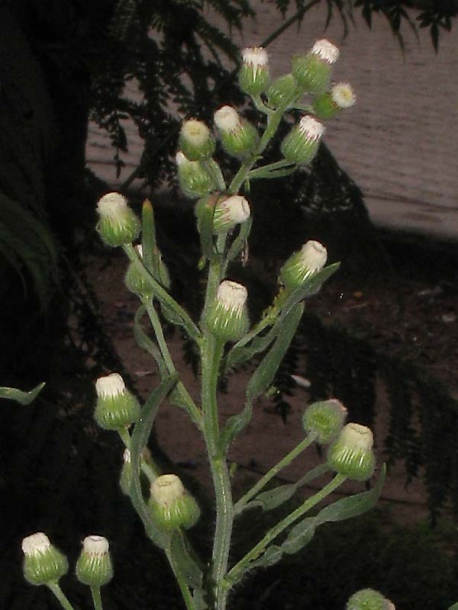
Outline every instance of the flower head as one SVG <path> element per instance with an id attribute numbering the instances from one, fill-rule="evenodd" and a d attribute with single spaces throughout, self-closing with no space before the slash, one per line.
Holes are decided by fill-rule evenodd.
<path id="1" fill-rule="evenodd" d="M 179 478 L 173 474 L 166 474 L 158 477 L 151 485 L 151 496 L 148 504 L 153 517 L 159 528 L 166 531 L 172 531 L 182 527 L 189 530 L 198 520 L 200 515 L 200 510 L 193 496 L 187 492 Z"/>
<path id="2" fill-rule="evenodd" d="M 183 121 L 179 137 L 179 147 L 190 161 L 195 161 L 207 159 L 213 155 L 215 148 L 215 141 L 208 127 L 201 121 L 194 119 Z"/>
<path id="3" fill-rule="evenodd" d="M 249 326 L 249 321 L 246 303 L 247 299 L 247 291 L 245 287 L 235 282 L 228 280 L 224 280 L 218 287 L 216 298 L 209 309 L 206 321 L 207 327 L 219 338 L 226 341 L 236 341 L 242 337 L 247 331 Z"/>
<path id="4" fill-rule="evenodd" d="M 286 160 L 299 165 L 305 165 L 311 162 L 318 150 L 320 140 L 325 130 L 324 125 L 311 116 L 308 115 L 303 117 L 300 121 L 285 138 L 281 145 L 281 151 Z"/>
<path id="5" fill-rule="evenodd" d="M 359 591 L 352 595 L 346 605 L 346 610 L 395 610 L 395 606 L 389 599 L 385 598 L 382 594 L 375 590 L 367 588 Z"/>
<path id="6" fill-rule="evenodd" d="M 111 374 L 97 379 L 95 386 L 97 397 L 97 401 L 94 416 L 100 427 L 109 430 L 121 430 L 127 428 L 133 423 L 137 421 L 140 415 L 140 406 L 137 400 L 126 388 L 123 378 L 117 373 Z"/>
<path id="7" fill-rule="evenodd" d="M 344 424 L 347 413 L 347 410 L 339 400 L 332 399 L 314 403 L 308 407 L 304 413 L 302 420 L 303 426 L 307 434 L 316 434 L 317 442 L 321 444 L 326 444 L 333 440 L 340 432 Z"/>
<path id="8" fill-rule="evenodd" d="M 31 584 L 36 586 L 56 583 L 68 570 L 68 562 L 64 555 L 53 546 L 47 536 L 43 532 L 38 532 L 23 539 L 22 544 L 22 548 L 24 555 L 23 571 L 25 579 Z"/>
<path id="9" fill-rule="evenodd" d="M 303 91 L 314 95 L 324 93 L 329 86 L 333 64 L 337 61 L 339 54 L 338 48 L 329 41 L 325 39 L 321 39 L 316 42 L 309 53 L 305 55 L 297 55 L 292 58 L 292 74 Z"/>
<path id="10" fill-rule="evenodd" d="M 76 568 L 76 575 L 79 581 L 87 585 L 94 587 L 100 587 L 108 583 L 113 578 L 113 569 L 109 551 L 109 544 L 107 539 L 101 536 L 95 535 L 90 535 L 85 538 L 83 544 L 83 549 L 77 561 Z"/>
<path id="11" fill-rule="evenodd" d="M 220 136 L 222 145 L 225 151 L 232 156 L 239 158 L 244 158 L 253 152 L 259 140 L 259 135 L 256 128 L 238 114 L 237 110 L 230 106 L 226 105 L 218 109 L 214 115 L 214 120 Z"/>
<path id="12" fill-rule="evenodd" d="M 270 78 L 269 74 L 268 55 L 266 51 L 261 47 L 251 47 L 243 50 L 242 53 L 243 62 L 239 72 L 239 82 L 241 90 L 249 95 L 259 95 L 265 91 L 269 83 Z"/>
<path id="13" fill-rule="evenodd" d="M 181 190 L 188 197 L 192 199 L 198 198 L 214 190 L 215 184 L 212 178 L 207 171 L 202 161 L 190 161 L 181 150 L 176 155 L 176 159 L 178 178 Z"/>
<path id="14" fill-rule="evenodd" d="M 302 246 L 300 251 L 292 255 L 285 263 L 280 272 L 280 281 L 287 289 L 294 289 L 302 285 L 308 279 L 322 270 L 326 263 L 327 259 L 327 249 L 319 242 L 314 240 L 310 240 Z"/>
<path id="15" fill-rule="evenodd" d="M 112 192 L 105 195 L 98 201 L 97 208 L 99 216 L 99 221 L 97 225 L 97 229 L 103 241 L 108 245 L 114 247 L 129 244 L 137 238 L 140 232 L 140 221 L 134 213 L 128 206 L 126 198 L 119 193 Z"/>
<path id="16" fill-rule="evenodd" d="M 362 481 L 368 480 L 373 474 L 375 467 L 375 456 L 373 450 L 373 434 L 369 428 L 356 423 L 348 423 L 342 430 L 339 436 L 329 448 L 327 459 L 329 465 L 334 471 L 347 477 L 353 480 Z"/>
<path id="17" fill-rule="evenodd" d="M 319 119 L 329 119 L 333 117 L 342 110 L 350 107 L 355 104 L 356 98 L 352 88 L 348 83 L 341 82 L 334 85 L 330 90 L 314 98 L 312 108 L 313 108 L 313 112 Z"/>

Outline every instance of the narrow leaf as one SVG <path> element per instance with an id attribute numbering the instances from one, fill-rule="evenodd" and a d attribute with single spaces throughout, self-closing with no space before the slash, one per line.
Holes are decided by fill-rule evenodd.
<path id="1" fill-rule="evenodd" d="M 260 567 L 269 567 L 280 561 L 283 555 L 283 550 L 279 547 L 274 545 L 267 548 L 266 552 L 261 556 L 261 558 L 252 562 L 248 565 L 247 570 L 249 570 Z"/>
<path id="2" fill-rule="evenodd" d="M 247 402 L 242 411 L 238 414 L 229 418 L 221 434 L 220 445 L 221 451 L 225 453 L 233 441 L 246 426 L 250 422 L 252 415 L 252 406 L 251 402 Z"/>
<path id="3" fill-rule="evenodd" d="M 297 484 L 286 484 L 264 492 L 260 494 L 251 502 L 244 508 L 258 506 L 265 510 L 271 510 L 290 500 L 297 490 Z"/>
<path id="4" fill-rule="evenodd" d="M 264 357 L 260 364 L 251 378 L 247 387 L 247 394 L 248 400 L 252 401 L 263 392 L 265 391 L 272 382 L 279 366 L 293 338 L 296 331 L 304 310 L 304 304 L 300 303 L 293 307 L 288 315 L 284 318 L 281 330 L 275 343 Z"/>
<path id="5" fill-rule="evenodd" d="M 172 558 L 173 568 L 178 571 L 190 587 L 201 589 L 203 585 L 203 574 L 202 570 L 195 559 L 192 556 L 182 532 L 178 531 L 173 533 L 171 538 L 170 551 Z"/>
<path id="6" fill-rule="evenodd" d="M 341 521 L 361 515 L 371 509 L 376 503 L 380 495 L 385 478 L 386 471 L 385 466 L 383 466 L 376 484 L 370 491 L 360 493 L 338 501 L 322 509 L 316 517 L 316 524 L 317 526 L 323 523 Z"/>
<path id="7" fill-rule="evenodd" d="M 315 517 L 308 517 L 300 522 L 294 527 L 290 531 L 286 539 L 281 546 L 284 553 L 293 554 L 299 551 L 311 541 L 314 535 L 317 526 Z"/>
<path id="8" fill-rule="evenodd" d="M 286 317 L 296 305 L 305 299 L 317 293 L 320 289 L 323 283 L 331 277 L 340 267 L 340 263 L 336 263 L 326 267 L 318 273 L 312 276 L 307 280 L 303 282 L 301 286 L 294 290 L 288 298 L 284 306 L 281 314 L 282 318 Z"/>
<path id="9" fill-rule="evenodd" d="M 27 405 L 31 403 L 38 395 L 45 385 L 44 382 L 36 386 L 32 391 L 26 392 L 14 388 L 6 387 L 0 387 L 0 398 L 9 399 L 18 402 L 23 405 Z"/>

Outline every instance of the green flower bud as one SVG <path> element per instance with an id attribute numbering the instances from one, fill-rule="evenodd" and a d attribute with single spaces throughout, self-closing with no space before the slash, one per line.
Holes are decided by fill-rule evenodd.
<path id="1" fill-rule="evenodd" d="M 284 264 L 280 272 L 280 282 L 288 289 L 292 290 L 300 286 L 308 279 L 320 271 L 325 266 L 327 259 L 327 250 L 322 244 L 314 240 L 310 240 L 303 245 L 300 251 L 292 255 Z"/>
<path id="2" fill-rule="evenodd" d="M 255 127 L 241 117 L 235 109 L 229 106 L 224 106 L 215 112 L 214 118 L 215 124 L 218 129 L 224 150 L 230 155 L 239 158 L 243 158 L 252 154 L 258 143 L 259 139 L 259 134 Z"/>
<path id="3" fill-rule="evenodd" d="M 276 79 L 269 87 L 266 93 L 269 105 L 273 108 L 276 108 L 287 103 L 291 103 L 297 99 L 300 95 L 298 88 L 297 83 L 292 74 L 286 74 Z"/>
<path id="4" fill-rule="evenodd" d="M 176 156 L 177 167 L 179 184 L 182 191 L 186 196 L 192 199 L 198 198 L 210 192 L 215 189 L 215 184 L 212 178 L 207 171 L 201 161 L 190 161 L 180 150 Z"/>
<path id="5" fill-rule="evenodd" d="M 354 105 L 356 99 L 352 87 L 347 83 L 342 82 L 334 85 L 331 90 L 315 98 L 312 106 L 314 115 L 321 119 L 329 119 L 333 117 L 341 111 Z"/>
<path id="6" fill-rule="evenodd" d="M 328 451 L 327 461 L 329 466 L 336 472 L 356 481 L 366 481 L 373 475 L 375 467 L 375 456 L 373 450 L 373 436 L 371 430 L 364 426 L 354 423 L 349 423 L 342 430 L 338 438 L 333 442 Z"/>
<path id="7" fill-rule="evenodd" d="M 323 39 L 317 41 L 310 52 L 305 55 L 297 55 L 292 58 L 292 73 L 297 82 L 304 91 L 313 94 L 319 94 L 324 92 L 329 88 L 331 76 L 332 66 L 337 60 L 339 56 L 339 49 L 327 40 Z"/>
<path id="8" fill-rule="evenodd" d="M 82 583 L 94 587 L 100 587 L 108 583 L 113 578 L 113 569 L 109 549 L 109 544 L 106 538 L 96 535 L 92 535 L 85 538 L 83 542 L 83 549 L 77 561 L 76 568 L 76 573 L 77 579 Z"/>
<path id="9" fill-rule="evenodd" d="M 247 299 L 247 291 L 245 287 L 233 281 L 225 280 L 218 287 L 217 295 L 215 300 L 210 306 L 206 320 L 206 327 L 217 337 L 225 341 L 237 341 L 247 333 L 249 326 L 249 321 L 246 303 Z"/>
<path id="10" fill-rule="evenodd" d="M 359 591 L 352 595 L 346 606 L 346 610 L 395 610 L 394 604 L 377 591 L 368 588 Z"/>
<path id="11" fill-rule="evenodd" d="M 39 532 L 27 537 L 22 540 L 22 549 L 24 553 L 23 573 L 25 578 L 30 584 L 38 586 L 56 583 L 68 570 L 68 563 L 66 557 L 50 543 L 49 538 L 43 533 Z"/>
<path id="12" fill-rule="evenodd" d="M 211 157 L 215 150 L 215 141 L 213 136 L 207 126 L 201 121 L 195 119 L 191 119 L 183 122 L 179 137 L 179 147 L 187 158 L 191 161 L 195 161 L 207 159 Z"/>
<path id="13" fill-rule="evenodd" d="M 152 515 L 158 527 L 165 531 L 173 531 L 181 527 L 187 529 L 196 524 L 200 516 L 200 510 L 193 496 L 186 491 L 179 477 L 173 474 L 166 474 L 158 477 L 151 485 L 151 494 L 148 505 Z"/>
<path id="14" fill-rule="evenodd" d="M 95 410 L 94 417 L 99 426 L 104 429 L 117 431 L 127 428 L 138 420 L 140 416 L 140 406 L 137 400 L 126 388 L 122 377 L 115 372 L 110 375 L 97 379 L 96 384 L 97 401 Z"/>
<path id="15" fill-rule="evenodd" d="M 134 263 L 130 262 L 125 275 L 125 284 L 129 291 L 140 296 L 151 297 L 153 293 L 150 285 Z M 143 259 L 142 249 L 142 245 L 136 245 L 135 249 L 140 259 Z"/>
<path id="16" fill-rule="evenodd" d="M 135 294 L 148 298 L 152 296 L 154 292 L 150 284 L 135 264 L 131 262 L 128 266 L 125 277 L 125 283 L 128 290 Z M 157 260 L 157 273 L 154 274 L 157 281 L 165 288 L 169 288 L 171 283 L 169 273 L 167 267 L 163 261 L 161 253 L 156 247 L 154 255 Z M 141 261 L 143 258 L 143 249 L 141 245 L 137 245 L 135 249 Z"/>
<path id="17" fill-rule="evenodd" d="M 242 52 L 243 62 L 239 72 L 239 81 L 240 89 L 245 93 L 249 95 L 259 95 L 265 91 L 269 83 L 270 79 L 268 61 L 268 54 L 263 48 L 259 47 L 245 48 Z"/>
<path id="18" fill-rule="evenodd" d="M 101 238 L 107 245 L 115 247 L 132 243 L 139 235 L 141 227 L 140 221 L 132 210 L 128 206 L 126 198 L 117 192 L 112 192 L 105 195 L 98 201 L 97 210 L 100 218 L 96 228 Z"/>
<path id="19" fill-rule="evenodd" d="M 307 115 L 300 120 L 299 124 L 295 126 L 285 138 L 281 145 L 281 151 L 286 160 L 299 165 L 305 165 L 311 162 L 318 150 L 320 140 L 325 130 L 324 125 L 312 117 Z"/>
<path id="20" fill-rule="evenodd" d="M 197 204 L 194 211 L 198 221 L 198 229 L 200 232 L 203 219 L 208 215 L 212 215 L 213 230 L 215 234 L 226 233 L 237 226 L 239 224 L 243 224 L 251 216 L 250 208 L 247 200 L 242 196 L 237 195 L 229 196 L 212 194 L 201 199 Z"/>
<path id="21" fill-rule="evenodd" d="M 313 434 L 317 435 L 317 442 L 320 444 L 327 444 L 333 440 L 340 432 L 344 424 L 348 410 L 343 406 L 341 402 L 335 399 L 331 399 L 314 403 L 308 407 L 304 413 L 302 420 L 304 429 L 307 434 Z"/>

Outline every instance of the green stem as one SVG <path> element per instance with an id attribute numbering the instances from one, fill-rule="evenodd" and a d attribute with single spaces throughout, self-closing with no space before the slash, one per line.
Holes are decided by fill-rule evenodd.
<path id="1" fill-rule="evenodd" d="M 229 553 L 233 523 L 233 503 L 229 470 L 227 466 L 225 453 L 220 451 L 220 432 L 218 414 L 217 391 L 219 368 L 224 348 L 224 344 L 209 333 L 205 338 L 202 354 L 202 406 L 204 414 L 204 433 L 215 493 L 216 503 L 216 522 L 212 555 L 211 581 L 214 587 L 215 605 L 215 610 L 224 610 L 227 592 L 221 586 L 227 571 Z"/>
<path id="2" fill-rule="evenodd" d="M 100 587 L 92 586 L 91 587 L 91 592 L 93 601 L 94 609 L 95 610 L 103 610 L 103 606 L 101 596 Z"/>
<path id="3" fill-rule="evenodd" d="M 248 502 L 260 492 L 272 478 L 273 478 L 282 470 L 286 467 L 295 459 L 316 440 L 316 435 L 311 434 L 305 438 L 285 456 L 260 479 L 243 497 L 238 500 L 234 507 L 234 511 L 236 515 L 240 513 Z"/>
<path id="4" fill-rule="evenodd" d="M 285 159 L 269 164 L 265 165 L 261 167 L 250 171 L 248 178 L 251 179 L 259 177 L 264 177 L 264 174 L 267 174 L 272 171 L 276 171 L 285 168 L 289 166 L 294 165 L 294 170 L 296 167 L 296 165 Z"/>
<path id="5" fill-rule="evenodd" d="M 346 479 L 345 475 L 337 474 L 329 483 L 318 492 L 309 498 L 299 507 L 291 513 L 270 530 L 267 533 L 261 541 L 257 544 L 231 569 L 226 578 L 225 586 L 228 591 L 234 582 L 236 582 L 245 571 L 249 568 L 249 564 L 260 556 L 273 541 L 275 538 L 317 504 L 338 488 Z"/>
<path id="6" fill-rule="evenodd" d="M 158 315 L 153 303 L 152 299 L 141 299 L 146 310 L 155 334 L 158 345 L 169 374 L 177 373 L 177 371 L 169 350 Z M 175 387 L 180 395 L 180 397 L 186 405 L 186 409 L 192 420 L 200 430 L 202 419 L 202 415 L 183 383 L 179 379 Z"/>
<path id="7" fill-rule="evenodd" d="M 46 585 L 52 592 L 58 600 L 64 610 L 74 610 L 73 606 L 65 595 L 57 582 L 53 583 L 50 583 Z"/>

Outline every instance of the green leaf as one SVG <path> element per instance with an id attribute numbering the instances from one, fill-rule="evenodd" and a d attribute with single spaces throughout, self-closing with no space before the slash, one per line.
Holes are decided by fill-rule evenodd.
<path id="1" fill-rule="evenodd" d="M 264 554 L 259 559 L 252 562 L 247 566 L 249 570 L 260 567 L 269 567 L 280 561 L 283 555 L 283 551 L 282 548 L 276 545 L 273 545 L 268 547 Z"/>
<path id="2" fill-rule="evenodd" d="M 338 501 L 322 509 L 316 517 L 317 525 L 327 522 L 332 522 L 341 521 L 361 515 L 371 509 L 376 503 L 380 495 L 385 478 L 386 472 L 385 466 L 383 466 L 376 484 L 370 491 L 360 493 Z"/>
<path id="3" fill-rule="evenodd" d="M 340 268 L 340 263 L 336 263 L 326 267 L 318 273 L 313 275 L 290 294 L 280 314 L 281 318 L 284 319 L 298 303 L 302 302 L 306 298 L 316 294 L 320 289 L 323 283 L 331 277 Z"/>
<path id="4" fill-rule="evenodd" d="M 220 443 L 220 450 L 225 453 L 233 441 L 246 426 L 250 422 L 252 415 L 252 406 L 251 402 L 247 402 L 240 413 L 229 418 L 221 434 Z"/>
<path id="5" fill-rule="evenodd" d="M 458 602 L 454 604 L 447 610 L 458 610 Z"/>
<path id="6" fill-rule="evenodd" d="M 23 405 L 27 405 L 31 403 L 37 396 L 46 384 L 42 382 L 29 392 L 25 392 L 14 388 L 6 387 L 0 387 L 0 398 L 9 399 L 18 402 Z"/>
<path id="7" fill-rule="evenodd" d="M 238 348 L 237 343 L 230 351 L 227 357 L 224 369 L 226 371 L 237 365 L 250 360 L 257 354 L 263 351 L 265 351 L 274 340 L 280 331 L 280 326 L 271 329 L 265 336 L 256 336 L 247 347 L 244 345 Z"/>
<path id="8" fill-rule="evenodd" d="M 202 589 L 203 583 L 203 572 L 197 562 L 193 557 L 187 545 L 186 540 L 181 531 L 177 531 L 172 534 L 170 547 L 170 551 L 172 559 L 172 563 L 174 570 L 178 571 L 190 587 L 197 589 Z"/>
<path id="9" fill-rule="evenodd" d="M 296 331 L 304 310 L 304 303 L 298 303 L 282 321 L 281 328 L 275 343 L 266 354 L 248 383 L 247 390 L 247 394 L 248 400 L 252 401 L 263 392 L 265 391 L 272 382 L 279 366 L 293 338 Z"/>
<path id="10" fill-rule="evenodd" d="M 259 506 L 263 511 L 271 510 L 290 500 L 297 490 L 297 485 L 293 483 L 294 484 L 286 484 L 264 492 L 255 497 L 253 501 L 246 505 L 245 510 L 249 507 Z"/>
<path id="11" fill-rule="evenodd" d="M 317 526 L 315 517 L 308 517 L 301 521 L 294 527 L 290 531 L 286 539 L 281 546 L 284 553 L 293 554 L 299 551 L 311 541 L 314 535 Z"/>

